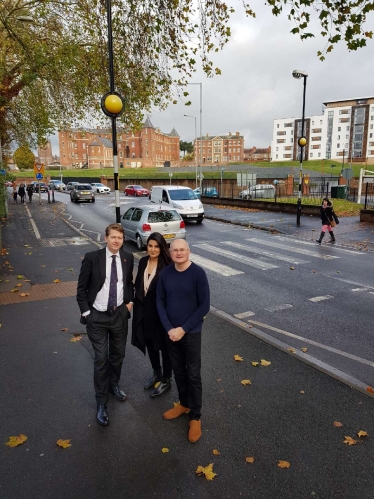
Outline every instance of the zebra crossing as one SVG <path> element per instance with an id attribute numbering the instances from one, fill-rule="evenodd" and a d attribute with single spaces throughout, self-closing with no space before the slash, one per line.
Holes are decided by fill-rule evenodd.
<path id="1" fill-rule="evenodd" d="M 264 239 L 254 237 L 245 239 L 245 244 L 232 241 L 221 241 L 214 245 L 208 243 L 208 242 L 192 244 L 191 260 L 203 267 L 209 272 L 216 273 L 223 277 L 229 277 L 245 273 L 241 269 L 243 265 L 265 271 L 279 268 L 283 263 L 295 265 L 306 264 L 311 263 L 314 259 L 321 260 L 340 260 L 339 251 L 353 253 L 358 256 L 364 253 L 352 250 L 348 250 L 334 246 L 333 249 L 329 247 L 316 247 L 314 243 L 298 240 L 289 239 L 282 236 L 272 236 L 271 240 L 263 238 Z M 232 261 L 237 262 L 239 268 L 236 268 Z M 214 256 L 218 257 L 220 262 L 214 261 Z M 229 261 L 227 263 L 222 263 L 222 258 Z"/>

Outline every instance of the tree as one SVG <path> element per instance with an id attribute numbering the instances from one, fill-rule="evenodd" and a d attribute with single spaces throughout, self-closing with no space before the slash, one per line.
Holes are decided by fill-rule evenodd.
<path id="1" fill-rule="evenodd" d="M 193 152 L 193 144 L 192 142 L 188 142 L 180 141 L 180 151 L 181 151 L 185 154 L 183 155 L 185 158 L 186 151 L 189 155 L 190 154 Z"/>
<path id="2" fill-rule="evenodd" d="M 108 65 L 106 0 L 2 0 L 0 4 L 0 149 L 15 140 L 19 143 L 33 145 L 42 144 L 50 133 L 56 130 L 78 125 L 83 118 L 103 117 L 100 107 L 100 97 L 109 90 L 107 70 Z M 154 105 L 163 108 L 179 94 L 189 103 L 186 84 L 196 69 L 199 59 L 207 76 L 219 75 L 220 69 L 214 66 L 211 56 L 223 48 L 230 38 L 230 17 L 235 9 L 220 0 L 206 0 L 202 3 L 191 0 L 112 0 L 114 69 L 116 88 L 125 98 L 125 111 L 121 119 L 128 131 L 141 128 L 144 110 L 149 110 Z M 344 41 L 351 51 L 365 45 L 373 33 L 365 28 L 367 14 L 374 9 L 374 3 L 367 0 L 333 2 L 329 0 L 266 0 L 275 15 L 279 15 L 284 7 L 289 7 L 289 18 L 294 20 L 296 27 L 291 31 L 304 39 L 315 35 L 307 30 L 314 19 L 313 14 L 317 15 L 322 35 L 327 39 L 326 47 L 318 53 L 321 60 L 339 41 Z M 255 12 L 242 0 L 246 15 L 255 17 Z"/>
<path id="3" fill-rule="evenodd" d="M 27 145 L 23 145 L 18 148 L 14 153 L 13 157 L 16 164 L 20 170 L 25 169 L 31 169 L 34 167 L 35 161 L 35 157 L 33 153 Z"/>

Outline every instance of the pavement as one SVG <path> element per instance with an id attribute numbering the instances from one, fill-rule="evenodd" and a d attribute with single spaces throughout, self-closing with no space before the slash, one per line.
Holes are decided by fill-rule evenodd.
<path id="1" fill-rule="evenodd" d="M 339 499 L 372 499 L 374 463 L 372 438 L 374 434 L 373 399 L 341 383 L 304 363 L 290 352 L 286 353 L 264 342 L 227 320 L 214 307 L 204 324 L 202 350 L 203 398 L 202 439 L 194 445 L 187 442 L 187 417 L 165 421 L 161 415 L 178 399 L 175 386 L 161 398 L 152 400 L 141 386 L 150 373 L 149 361 L 129 343 L 121 383 L 129 398 L 124 404 L 110 399 L 108 407 L 111 424 L 106 429 L 96 424 L 93 385 L 93 356 L 91 346 L 79 321 L 79 311 L 75 299 L 76 283 L 82 258 L 86 252 L 97 249 L 97 244 L 77 233 L 59 217 L 59 205 L 9 205 L 9 216 L 2 224 L 3 251 L 1 256 L 0 309 L 1 398 L 0 407 L 0 499 L 56 499 L 69 497 L 78 499 L 219 498 L 300 499 L 308 498 Z M 196 474 L 196 468 L 210 464 L 217 475 L 211 482 Z M 13 449 L 5 445 L 9 437 L 21 434 L 28 437 L 24 443 Z M 71 447 L 64 449 L 56 445 L 58 439 L 70 440 Z M 252 365 L 262 359 L 270 365 Z M 267 224 L 278 215 L 268 214 Z M 234 361 L 234 354 L 240 355 L 243 361 Z M 282 468 L 278 465 L 285 461 L 289 467 Z M 366 432 L 369 436 L 357 436 L 360 431 Z M 243 385 L 241 380 L 250 380 L 251 384 Z"/>

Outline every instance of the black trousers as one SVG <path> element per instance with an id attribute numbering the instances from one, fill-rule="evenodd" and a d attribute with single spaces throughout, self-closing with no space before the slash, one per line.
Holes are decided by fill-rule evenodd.
<path id="1" fill-rule="evenodd" d="M 154 350 L 153 345 L 153 339 L 146 339 L 145 342 L 148 354 L 152 367 L 154 371 L 161 371 L 160 350 Z M 165 378 L 170 379 L 172 375 L 172 369 L 171 362 L 167 347 L 165 345 L 165 348 L 161 349 L 162 363 L 162 377 Z"/>
<path id="2" fill-rule="evenodd" d="M 201 416 L 202 398 L 201 363 L 201 332 L 186 334 L 181 340 L 174 342 L 167 338 L 167 344 L 172 366 L 179 395 L 181 405 L 190 409 L 189 416 L 190 420 L 199 420 Z"/>
<path id="3" fill-rule="evenodd" d="M 123 361 L 125 357 L 126 345 L 128 330 L 128 320 L 129 314 L 126 306 L 123 303 L 115 312 L 112 316 L 106 312 L 100 312 L 95 309 L 92 309 L 86 324 L 87 333 L 93 347 L 95 353 L 94 366 L 94 383 L 97 405 L 106 405 L 110 387 L 116 386 L 120 380 Z"/>

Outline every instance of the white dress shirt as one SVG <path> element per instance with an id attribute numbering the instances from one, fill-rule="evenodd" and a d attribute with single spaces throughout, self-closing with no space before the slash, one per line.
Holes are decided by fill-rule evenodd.
<path id="1" fill-rule="evenodd" d="M 113 254 L 106 247 L 106 276 L 105 281 L 103 286 L 97 295 L 93 307 L 97 310 L 103 312 L 107 311 L 108 305 L 109 296 L 110 278 L 111 274 L 112 258 Z M 123 285 L 123 274 L 121 261 L 119 253 L 117 253 L 115 258 L 117 270 L 117 308 L 122 304 L 124 300 Z"/>

